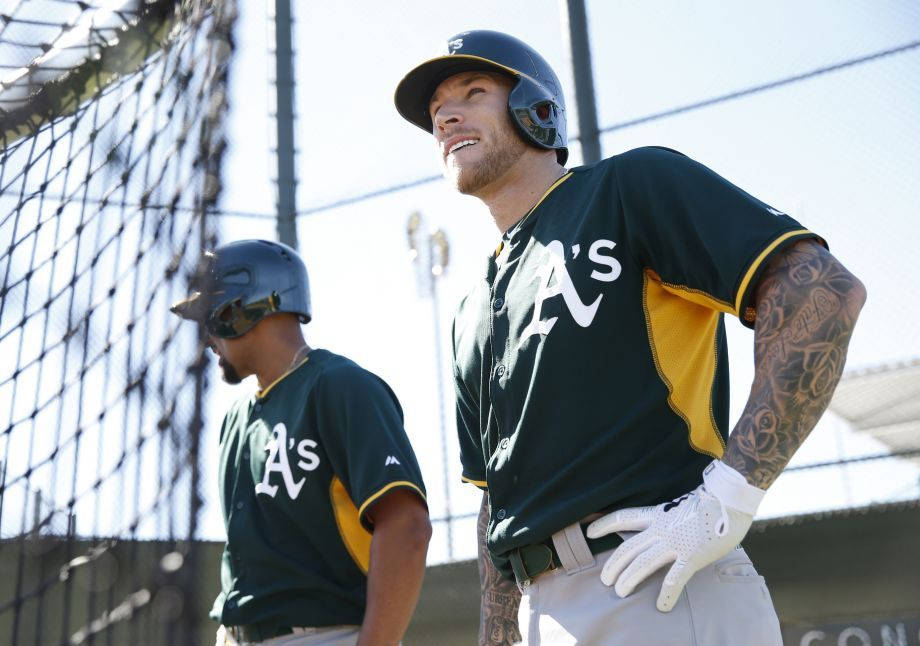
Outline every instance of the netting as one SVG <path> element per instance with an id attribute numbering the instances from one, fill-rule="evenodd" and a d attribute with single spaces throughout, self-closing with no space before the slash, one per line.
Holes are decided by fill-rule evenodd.
<path id="1" fill-rule="evenodd" d="M 186 293 L 188 275 L 202 249 L 213 244 L 214 233 L 207 214 L 219 196 L 227 70 L 232 51 L 231 29 L 236 11 L 232 0 L 99 0 L 95 2 L 32 0 L 5 4 L 0 15 L 0 564 L 0 644 L 114 644 L 205 643 L 206 619 L 199 587 L 200 565 L 191 545 L 199 530 L 199 438 L 207 386 L 201 331 L 171 315 L 167 307 Z"/>

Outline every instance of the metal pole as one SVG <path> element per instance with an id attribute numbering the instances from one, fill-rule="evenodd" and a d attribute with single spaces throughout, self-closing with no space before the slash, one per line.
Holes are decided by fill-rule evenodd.
<path id="1" fill-rule="evenodd" d="M 275 0 L 275 50 L 276 124 L 277 128 L 276 141 L 278 198 L 277 207 L 277 230 L 279 240 L 295 249 L 298 245 L 296 226 L 296 195 L 293 91 L 294 82 L 293 77 L 292 25 L 290 0 Z"/>
<path id="2" fill-rule="evenodd" d="M 41 513 L 42 494 L 40 489 L 36 489 L 34 493 L 33 523 L 33 533 L 38 535 L 40 531 Z"/>
<path id="3" fill-rule="evenodd" d="M 587 20 L 584 0 L 560 0 L 561 17 L 563 25 L 563 34 L 571 59 L 571 67 L 574 84 L 579 127 L 579 140 L 581 144 L 583 163 L 588 164 L 600 161 L 601 155 L 591 59 L 591 54 L 587 26 Z"/>

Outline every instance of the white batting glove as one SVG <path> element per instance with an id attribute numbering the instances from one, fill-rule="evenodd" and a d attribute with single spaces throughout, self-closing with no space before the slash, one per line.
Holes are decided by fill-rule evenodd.
<path id="1" fill-rule="evenodd" d="M 613 532 L 632 531 L 641 532 L 625 540 L 608 559 L 601 573 L 601 581 L 608 586 L 612 585 L 621 598 L 630 594 L 636 586 L 661 567 L 673 562 L 664 579 L 656 605 L 663 613 L 672 610 L 687 582 L 697 571 L 724 556 L 736 547 L 747 532 L 765 491 L 749 484 L 740 473 L 719 460 L 714 460 L 703 472 L 703 484 L 688 494 L 671 502 L 649 507 L 621 509 L 604 516 L 588 525 L 587 536 L 593 539 Z"/>

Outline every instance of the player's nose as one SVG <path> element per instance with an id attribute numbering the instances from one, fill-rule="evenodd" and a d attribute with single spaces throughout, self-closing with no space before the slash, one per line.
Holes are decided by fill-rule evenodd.
<path id="1" fill-rule="evenodd" d="M 448 103 L 443 104 L 445 105 L 440 106 L 434 115 L 433 124 L 436 135 L 444 133 L 448 127 L 458 125 L 463 123 L 463 116 L 460 110 Z"/>

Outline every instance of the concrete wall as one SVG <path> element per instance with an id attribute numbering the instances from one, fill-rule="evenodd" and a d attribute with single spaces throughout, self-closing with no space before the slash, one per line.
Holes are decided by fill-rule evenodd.
<path id="1" fill-rule="evenodd" d="M 96 644 L 211 645 L 216 626 L 206 615 L 218 590 L 220 543 L 197 543 L 187 555 L 183 567 L 169 571 L 178 563 L 166 556 L 184 547 L 166 542 L 122 542 L 93 554 L 91 542 L 45 539 L 0 543 L 0 644 L 54 644 L 90 629 L 112 626 Z M 783 625 L 786 644 L 798 646 L 920 646 L 920 504 L 914 503 L 756 524 L 744 545 L 768 583 Z M 478 621 L 478 576 L 475 561 L 429 567 L 418 607 L 404 645 L 449 646 L 475 643 Z M 74 558 L 90 554 L 89 559 L 73 562 Z"/>

